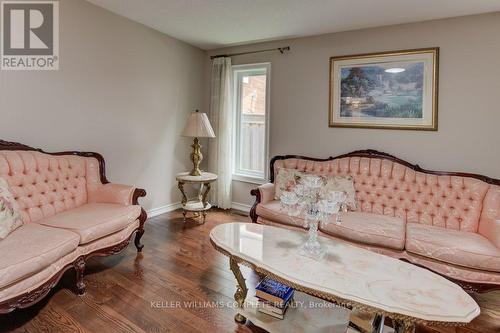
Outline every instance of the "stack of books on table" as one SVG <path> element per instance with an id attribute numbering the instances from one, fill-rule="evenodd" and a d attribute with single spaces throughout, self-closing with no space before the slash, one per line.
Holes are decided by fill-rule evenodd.
<path id="1" fill-rule="evenodd" d="M 286 311 L 293 299 L 294 289 L 281 283 L 266 277 L 256 286 L 256 296 L 258 300 L 257 308 L 259 312 L 264 313 L 279 319 L 283 319 Z"/>

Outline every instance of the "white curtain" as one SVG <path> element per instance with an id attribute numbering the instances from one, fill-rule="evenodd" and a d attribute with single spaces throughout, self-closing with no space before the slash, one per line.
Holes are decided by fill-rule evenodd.
<path id="1" fill-rule="evenodd" d="M 231 205 L 232 157 L 233 159 L 232 148 L 233 120 L 231 106 L 231 58 L 227 57 L 221 57 L 212 59 L 211 87 L 210 120 L 215 132 L 216 138 L 210 140 L 208 153 L 209 157 L 209 171 L 216 173 L 219 178 L 213 187 L 212 198 L 212 203 L 223 209 L 231 209 Z"/>

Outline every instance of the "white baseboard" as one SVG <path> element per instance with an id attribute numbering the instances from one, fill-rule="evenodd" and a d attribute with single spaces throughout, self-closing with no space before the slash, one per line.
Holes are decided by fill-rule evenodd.
<path id="1" fill-rule="evenodd" d="M 232 202 L 231 207 L 233 209 L 241 211 L 247 213 L 249 213 L 252 206 L 245 204 L 234 202 Z"/>
<path id="2" fill-rule="evenodd" d="M 148 217 L 153 217 L 169 212 L 173 211 L 182 207 L 182 205 L 179 201 L 178 203 L 174 203 L 159 207 L 151 209 L 147 211 Z"/>
<path id="3" fill-rule="evenodd" d="M 178 203 L 174 203 L 159 207 L 151 209 L 147 211 L 148 217 L 148 218 L 153 217 L 169 212 L 182 208 L 182 205 L 179 201 Z M 251 205 L 241 204 L 243 203 L 232 202 L 231 207 L 233 209 L 241 211 L 246 213 L 250 213 Z"/>

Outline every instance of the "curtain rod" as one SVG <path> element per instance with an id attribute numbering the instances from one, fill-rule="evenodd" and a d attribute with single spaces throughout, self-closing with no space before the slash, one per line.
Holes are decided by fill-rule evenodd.
<path id="1" fill-rule="evenodd" d="M 286 47 L 282 47 L 269 49 L 254 51 L 245 52 L 228 54 L 223 54 L 212 56 L 209 58 L 212 59 L 223 57 L 227 57 L 243 55 L 249 54 L 260 53 L 265 52 L 278 51 L 282 54 L 284 54 L 285 51 L 289 51 L 291 47 L 287 46 Z"/>

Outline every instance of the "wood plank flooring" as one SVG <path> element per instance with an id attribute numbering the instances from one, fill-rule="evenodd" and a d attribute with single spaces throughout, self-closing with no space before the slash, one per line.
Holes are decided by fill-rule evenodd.
<path id="1" fill-rule="evenodd" d="M 44 301 L 30 308 L 5 315 L 0 315 L 0 332 L 7 332 L 107 332 L 201 332 L 205 333 L 218 332 L 248 333 L 261 331 L 252 325 L 240 326 L 233 322 L 234 310 L 227 306 L 215 307 L 216 303 L 225 304 L 232 303 L 235 289 L 235 280 L 229 269 L 227 258 L 215 251 L 208 240 L 209 231 L 217 224 L 232 221 L 250 221 L 248 217 L 229 212 L 217 211 L 210 212 L 204 225 L 200 225 L 194 219 L 183 223 L 181 213 L 177 211 L 159 216 L 148 220 L 143 241 L 145 246 L 142 254 L 136 255 L 136 249 L 132 244 L 121 254 L 109 257 L 91 259 L 87 265 L 87 292 L 83 297 L 73 294 L 74 275 L 72 271 L 67 272 L 60 283 Z M 482 308 L 482 315 L 466 327 L 435 330 L 418 328 L 416 332 L 469 333 L 500 333 L 500 292 L 493 292 L 474 296 Z M 249 287 L 254 287 L 259 277 L 243 266 L 242 271 Z"/>

